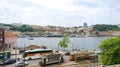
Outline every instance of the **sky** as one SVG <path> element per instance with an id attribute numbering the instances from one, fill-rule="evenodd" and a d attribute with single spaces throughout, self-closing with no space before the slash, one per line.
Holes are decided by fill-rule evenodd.
<path id="1" fill-rule="evenodd" d="M 71 26 L 83 26 L 84 21 L 85 22 L 89 25 L 102 24 L 120 24 L 120 0 L 0 0 L 0 23 L 8 23 L 6 24 L 17 23 L 22 22 L 22 24 L 37 25 L 45 26 L 49 25 L 56 26 L 62 26 L 66 27 Z"/>

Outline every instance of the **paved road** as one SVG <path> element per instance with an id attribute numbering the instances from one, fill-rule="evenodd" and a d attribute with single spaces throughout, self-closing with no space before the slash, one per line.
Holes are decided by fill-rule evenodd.
<path id="1" fill-rule="evenodd" d="M 29 66 L 38 65 L 38 62 L 41 60 L 39 59 L 35 60 L 31 60 L 27 61 Z M 5 65 L 5 67 L 14 67 L 14 64 L 9 64 L 11 65 Z M 4 67 L 2 66 L 0 66 L 0 67 Z"/>
<path id="2" fill-rule="evenodd" d="M 28 66 L 31 66 L 38 65 L 38 64 L 40 60 L 41 59 L 36 59 L 38 60 L 30 60 L 26 62 L 28 62 Z M 14 67 L 14 64 L 9 64 L 11 65 L 5 65 L 5 67 Z M 64 56 L 65 61 L 69 61 L 69 60 L 68 56 Z M 19 60 L 22 61 L 22 59 Z M 0 67 L 4 67 L 2 66 L 0 66 Z M 14 58 L 14 57 L 13 56 L 13 58 Z"/>
<path id="3" fill-rule="evenodd" d="M 65 62 L 60 64 L 55 64 L 44 66 L 47 67 L 102 67 L 100 65 L 102 64 L 96 63 L 86 63 L 88 62 L 80 64 L 76 63 L 73 61 L 69 61 L 69 56 L 64 56 L 65 60 Z M 38 64 L 40 60 L 41 59 L 36 59 L 38 60 L 31 60 L 27 61 L 29 65 L 25 67 L 40 67 L 40 65 Z M 5 67 L 14 67 L 14 64 L 10 64 L 12 65 L 6 65 Z M 3 66 L 0 66 L 0 67 L 4 67 Z"/>

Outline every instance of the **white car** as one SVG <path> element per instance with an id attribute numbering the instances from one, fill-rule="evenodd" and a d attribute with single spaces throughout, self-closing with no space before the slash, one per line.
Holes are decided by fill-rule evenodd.
<path id="1" fill-rule="evenodd" d="M 15 65 L 15 67 L 27 66 L 29 64 L 25 61 L 19 61 L 21 62 L 16 62 Z"/>

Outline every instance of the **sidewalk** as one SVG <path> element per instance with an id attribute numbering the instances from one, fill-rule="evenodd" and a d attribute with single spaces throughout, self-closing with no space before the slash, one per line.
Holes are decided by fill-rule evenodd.
<path id="1" fill-rule="evenodd" d="M 57 64 L 53 64 L 44 66 L 45 67 L 101 67 L 103 66 L 99 63 L 77 63 L 74 61 L 69 61 L 62 63 L 58 64 L 57 62 Z M 39 65 L 35 65 L 33 66 L 26 66 L 29 67 L 42 67 Z"/>

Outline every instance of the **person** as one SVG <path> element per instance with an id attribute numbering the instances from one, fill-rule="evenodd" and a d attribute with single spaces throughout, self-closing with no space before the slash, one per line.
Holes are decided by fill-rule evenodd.
<path id="1" fill-rule="evenodd" d="M 20 61 L 20 58 L 18 58 L 18 61 Z"/>
<path id="2" fill-rule="evenodd" d="M 61 58 L 61 62 L 64 62 L 64 59 L 62 55 Z"/>

